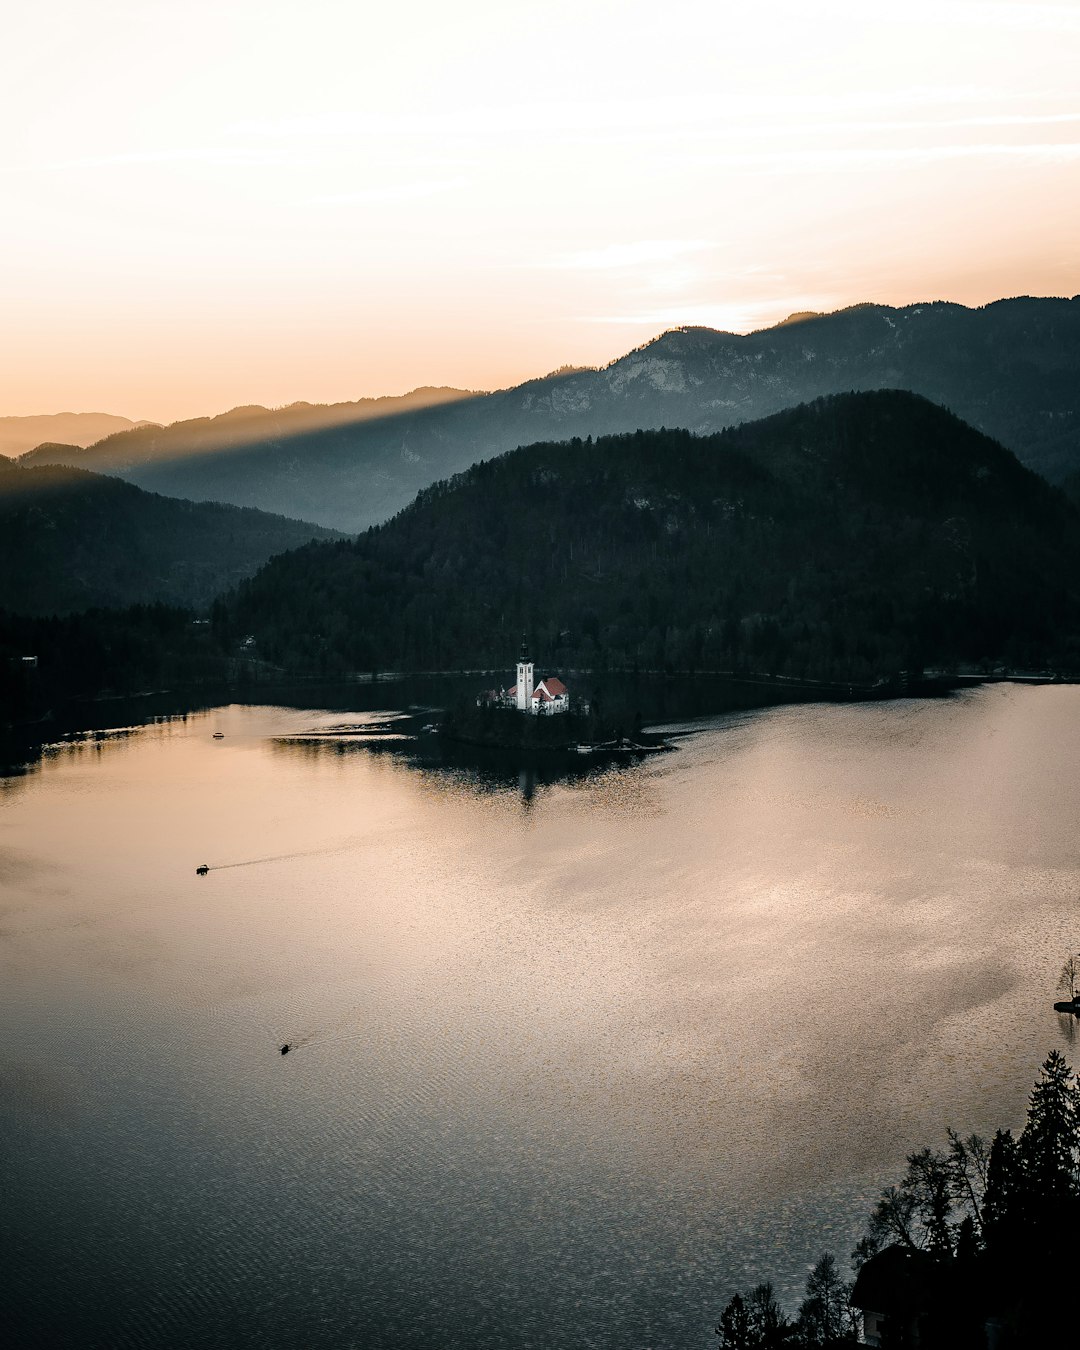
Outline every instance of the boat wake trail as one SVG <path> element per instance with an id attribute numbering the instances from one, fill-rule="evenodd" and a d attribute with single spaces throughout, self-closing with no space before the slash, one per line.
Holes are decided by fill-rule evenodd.
<path id="1" fill-rule="evenodd" d="M 359 837 L 340 844 L 322 846 L 317 848 L 296 851 L 278 855 L 273 855 L 230 863 L 209 865 L 208 871 L 228 870 L 273 863 L 306 857 L 324 856 L 335 853 L 347 851 L 355 846 L 359 841 Z"/>
<path id="2" fill-rule="evenodd" d="M 303 1034 L 281 1046 L 281 1054 L 291 1053 L 297 1050 L 325 1040 L 354 1040 L 363 1036 L 366 1032 L 356 1023 L 361 1011 L 358 1007 L 352 1009 L 338 1020 L 323 1028 Z"/>

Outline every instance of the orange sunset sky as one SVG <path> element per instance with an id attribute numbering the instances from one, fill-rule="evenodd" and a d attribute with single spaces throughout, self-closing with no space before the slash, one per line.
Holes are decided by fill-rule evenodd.
<path id="1" fill-rule="evenodd" d="M 670 326 L 699 323 L 746 332 L 799 310 L 944 298 L 975 304 L 1007 295 L 1080 293 L 1080 4 L 969 0 L 758 0 L 754 3 L 615 0 L 370 4 L 362 0 L 43 1 L 7 12 L 0 140 L 0 415 L 94 409 L 168 421 L 241 404 L 344 400 L 431 384 L 497 388 L 567 363 L 602 363 Z"/>

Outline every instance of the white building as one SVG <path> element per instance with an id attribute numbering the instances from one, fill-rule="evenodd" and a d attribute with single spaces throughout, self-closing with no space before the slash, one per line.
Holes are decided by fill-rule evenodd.
<path id="1" fill-rule="evenodd" d="M 518 663 L 516 684 L 503 691 L 492 690 L 481 696 L 477 703 L 496 703 L 534 714 L 555 714 L 568 712 L 570 704 L 568 687 L 559 679 L 549 675 L 538 683 L 534 683 L 534 665 L 529 659 L 524 638 Z"/>

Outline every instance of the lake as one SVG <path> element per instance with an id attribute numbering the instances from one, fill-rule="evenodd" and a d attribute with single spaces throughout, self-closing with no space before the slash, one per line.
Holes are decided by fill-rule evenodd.
<path id="1" fill-rule="evenodd" d="M 1080 688 L 997 685 L 934 701 L 791 706 L 686 721 L 675 753 L 566 779 L 448 765 L 395 739 L 394 689 L 379 708 L 228 706 L 47 746 L 28 771 L 0 779 L 0 1094 L 6 1318 L 18 1344 L 93 1347 L 704 1347 L 732 1290 L 772 1277 L 791 1309 L 812 1261 L 832 1249 L 843 1267 L 879 1188 L 902 1175 L 905 1153 L 961 1132 L 1019 1126 L 1040 1061 L 1055 1046 L 1070 1052 L 1074 1022 L 1051 1011 L 1061 961 L 1080 944 Z"/>

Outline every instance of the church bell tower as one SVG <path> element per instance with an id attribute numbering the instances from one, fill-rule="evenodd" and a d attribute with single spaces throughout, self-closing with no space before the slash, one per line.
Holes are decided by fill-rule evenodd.
<path id="1" fill-rule="evenodd" d="M 531 711 L 534 686 L 534 669 L 533 664 L 528 657 L 527 644 L 524 634 L 517 669 L 516 706 L 519 711 Z"/>

